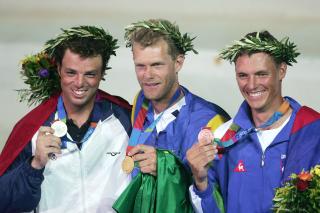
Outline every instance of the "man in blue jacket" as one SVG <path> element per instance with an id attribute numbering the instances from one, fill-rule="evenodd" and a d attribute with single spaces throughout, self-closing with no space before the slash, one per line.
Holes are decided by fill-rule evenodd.
<path id="1" fill-rule="evenodd" d="M 141 91 L 137 95 L 133 107 L 133 130 L 129 142 L 127 159 L 132 158 L 139 169 L 135 168 L 132 174 L 135 176 L 139 170 L 144 174 L 150 174 L 156 177 L 160 176 L 168 179 L 172 178 L 172 183 L 176 180 L 172 175 L 179 169 L 171 169 L 172 173 L 158 174 L 159 163 L 157 153 L 158 150 L 166 150 L 170 152 L 186 165 L 186 152 L 197 140 L 198 133 L 212 118 L 211 125 L 213 129 L 229 119 L 228 114 L 218 106 L 203 99 L 191 93 L 184 87 L 179 84 L 178 77 L 179 73 L 183 66 L 185 55 L 189 50 L 198 53 L 193 49 L 192 38 L 187 34 L 182 35 L 179 30 L 178 26 L 166 20 L 158 19 L 152 19 L 131 24 L 126 29 L 125 37 L 127 42 L 127 46 L 132 48 L 133 59 L 135 67 L 136 76 L 141 87 Z M 183 211 L 178 205 L 184 205 L 178 202 L 175 204 L 172 202 L 154 208 L 159 208 L 163 211 Z M 186 194 L 182 193 L 181 200 L 188 199 L 188 182 L 187 187 L 179 185 L 181 182 L 172 187 L 185 187 Z M 157 203 L 164 203 L 172 201 L 166 197 L 157 197 Z M 171 189 L 170 195 L 174 199 L 177 197 L 171 194 L 175 191 Z M 157 184 L 162 181 L 157 178 Z M 166 168 L 172 168 L 168 165 L 165 165 Z M 162 190 L 158 186 L 156 190 Z"/>
<path id="2" fill-rule="evenodd" d="M 26 83 L 30 84 L 30 90 L 24 92 L 24 98 L 29 95 L 28 101 L 32 103 L 39 101 L 44 101 L 17 123 L 10 136 L 0 157 L 0 212 L 24 212 L 31 211 L 37 208 L 36 212 L 113 212 L 111 205 L 131 180 L 130 176 L 123 172 L 121 167 L 131 130 L 130 116 L 131 106 L 124 100 L 119 97 L 110 95 L 98 89 L 100 83 L 105 73 L 110 56 L 115 54 L 116 40 L 102 29 L 91 26 L 80 26 L 64 30 L 61 34 L 47 42 L 44 51 L 34 56 L 30 56 L 23 61 L 24 74 L 27 79 Z"/>
<path id="3" fill-rule="evenodd" d="M 133 116 L 134 120 L 134 129 L 142 128 L 138 130 L 145 136 L 139 138 L 135 144 L 128 144 L 136 146 L 130 150 L 129 155 L 133 156 L 134 160 L 139 162 L 139 167 L 141 172 L 156 175 L 157 171 L 156 162 L 155 148 L 170 150 L 183 161 L 185 157 L 186 152 L 197 139 L 197 135 L 201 128 L 207 124 L 210 119 L 217 117 L 214 121 L 217 126 L 223 123 L 229 116 L 220 107 L 205 100 L 191 93 L 184 87 L 179 84 L 178 75 L 184 63 L 185 54 L 189 51 L 197 53 L 193 48 L 192 39 L 186 33 L 183 38 L 177 26 L 166 20 L 158 19 L 134 23 L 126 29 L 126 34 L 127 46 L 132 47 L 133 59 L 137 78 L 142 90 L 138 94 L 135 100 Z M 139 112 L 145 110 L 145 114 L 141 119 L 143 120 L 141 128 L 136 126 Z M 147 128 L 149 133 L 145 133 Z"/>
<path id="4" fill-rule="evenodd" d="M 296 52 L 296 46 L 287 39 L 279 41 L 272 36 L 268 31 L 250 33 L 230 47 L 221 52 L 221 57 L 235 63 L 236 79 L 240 90 L 245 100 L 241 105 L 238 112 L 233 119 L 219 127 L 213 134 L 218 146 L 217 150 L 204 151 L 210 142 L 204 140 L 193 146 L 188 152 L 188 160 L 197 179 L 204 180 L 204 187 L 193 190 L 195 201 L 202 204 L 198 206 L 199 212 L 212 212 L 218 203 L 211 192 L 220 186 L 226 212 L 272 212 L 272 202 L 276 188 L 281 186 L 288 178 L 291 173 L 300 173 L 303 169 L 307 170 L 320 163 L 320 135 L 318 131 L 320 127 L 320 114 L 306 106 L 302 106 L 292 98 L 282 96 L 282 82 L 286 75 L 287 65 L 296 62 L 295 58 L 300 54 Z M 212 165 L 208 166 L 209 160 L 199 164 L 198 159 L 202 156 L 217 152 L 220 151 Z"/>

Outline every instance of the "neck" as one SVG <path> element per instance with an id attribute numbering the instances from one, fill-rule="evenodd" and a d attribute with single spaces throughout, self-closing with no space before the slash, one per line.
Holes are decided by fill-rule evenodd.
<path id="1" fill-rule="evenodd" d="M 94 103 L 94 99 L 93 101 L 89 103 L 84 106 L 79 107 L 75 106 L 71 106 L 67 104 L 65 104 L 65 108 L 68 118 L 68 119 L 72 119 L 74 123 L 75 124 L 80 128 L 89 118 L 90 115 L 93 109 Z"/>
<path id="2" fill-rule="evenodd" d="M 164 111 L 167 107 L 169 103 L 161 103 L 153 101 L 152 102 L 152 106 L 156 114 L 158 114 Z"/>
<path id="3" fill-rule="evenodd" d="M 263 124 L 272 116 L 275 111 L 263 112 L 257 112 L 253 111 L 252 114 L 253 121 L 255 125 L 255 127 L 261 126 Z"/>
<path id="4" fill-rule="evenodd" d="M 172 103 L 170 103 L 173 96 L 173 95 L 168 99 L 164 101 L 151 101 L 152 106 L 156 114 L 158 114 L 162 112 L 179 101 L 184 95 L 182 91 L 179 93 L 179 97 Z"/>
<path id="5" fill-rule="evenodd" d="M 284 99 L 281 99 L 275 108 L 271 110 L 265 111 L 258 112 L 260 111 L 252 111 L 252 116 L 255 127 L 258 127 L 262 125 L 270 119 L 276 111 L 279 111 L 281 105 L 282 107 L 286 106 L 287 105 L 282 105 L 284 103 Z M 289 109 L 286 110 L 280 119 L 275 122 L 270 126 L 266 129 L 272 129 L 277 127 L 281 125 L 288 117 L 291 114 L 292 110 L 289 105 Z"/>

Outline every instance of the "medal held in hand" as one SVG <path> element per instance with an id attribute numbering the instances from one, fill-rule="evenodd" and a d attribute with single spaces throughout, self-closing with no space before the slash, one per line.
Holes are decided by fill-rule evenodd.
<path id="1" fill-rule="evenodd" d="M 210 129 L 208 128 L 204 128 L 199 132 L 198 136 L 198 140 L 199 142 L 202 141 L 212 142 L 214 138 L 214 137 Z"/>
<path id="2" fill-rule="evenodd" d="M 58 120 L 54 121 L 51 125 L 51 128 L 54 129 L 54 133 L 53 135 L 57 137 L 61 137 L 60 138 L 66 135 L 67 133 L 67 126 L 64 122 L 60 120 Z M 57 158 L 57 156 L 53 153 L 49 153 L 48 155 L 51 160 L 56 160 Z"/>
<path id="3" fill-rule="evenodd" d="M 67 134 L 67 126 L 64 122 L 60 120 L 57 120 L 53 122 L 51 126 L 52 129 L 54 129 L 54 133 L 53 135 L 57 137 L 61 137 L 60 138 Z"/>
<path id="4" fill-rule="evenodd" d="M 134 167 L 134 159 L 133 161 L 132 157 L 128 156 L 125 156 L 125 158 L 122 163 L 122 169 L 125 173 L 130 174 L 132 171 Z"/>

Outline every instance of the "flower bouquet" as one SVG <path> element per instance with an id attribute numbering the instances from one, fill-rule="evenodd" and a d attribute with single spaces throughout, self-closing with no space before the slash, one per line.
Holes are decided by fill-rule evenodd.
<path id="1" fill-rule="evenodd" d="M 24 79 L 24 82 L 30 87 L 27 89 L 23 89 L 17 90 L 19 94 L 20 98 L 20 102 L 23 101 L 27 101 L 29 105 L 35 104 L 44 100 L 50 97 L 54 93 L 60 91 L 60 83 L 59 76 L 57 72 L 57 68 L 55 62 L 49 57 L 47 53 L 43 52 L 37 53 L 39 54 L 32 55 L 25 57 L 22 61 L 22 69 L 21 73 Z"/>
<path id="2" fill-rule="evenodd" d="M 277 188 L 275 196 L 273 200 L 274 205 L 273 208 L 274 212 L 280 213 L 285 212 L 295 213 L 299 212 L 300 213 L 304 212 L 309 213 L 313 213 L 320 212 L 320 165 L 317 165 L 309 171 L 303 171 L 299 174 L 292 174 L 289 181 L 285 183 L 283 187 Z"/>

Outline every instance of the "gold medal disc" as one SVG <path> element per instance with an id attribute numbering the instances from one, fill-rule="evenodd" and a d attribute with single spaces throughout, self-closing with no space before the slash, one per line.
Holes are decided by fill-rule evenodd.
<path id="1" fill-rule="evenodd" d="M 122 169 L 124 172 L 128 174 L 131 173 L 134 167 L 134 159 L 133 161 L 132 157 L 126 156 L 122 163 Z"/>

